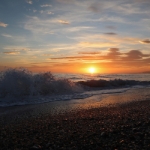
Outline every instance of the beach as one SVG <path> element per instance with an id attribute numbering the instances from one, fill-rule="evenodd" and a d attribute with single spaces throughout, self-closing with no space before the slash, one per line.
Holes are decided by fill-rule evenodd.
<path id="1" fill-rule="evenodd" d="M 1 0 L 0 5 L 0 150 L 150 150 L 150 0 L 44 0 Z"/>
<path id="2" fill-rule="evenodd" d="M 59 149 L 65 150 L 76 149 L 74 150 L 87 149 L 91 150 L 116 149 L 125 149 L 146 150 L 150 149 L 150 95 L 149 88 L 141 89 L 136 89 L 122 93 L 114 94 L 105 97 L 100 101 L 96 100 L 92 101 L 93 96 L 86 101 L 76 100 L 63 102 L 49 103 L 35 105 L 23 106 L 18 106 L 7 108 L 1 108 L 0 113 L 1 111 L 0 120 L 1 121 L 0 128 L 0 145 L 1 149 L 20 150 L 36 149 L 51 150 Z M 62 107 L 57 107 L 60 105 Z"/>

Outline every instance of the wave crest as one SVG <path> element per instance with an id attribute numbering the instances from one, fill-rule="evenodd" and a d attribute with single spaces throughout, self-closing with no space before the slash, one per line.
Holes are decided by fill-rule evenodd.
<path id="1" fill-rule="evenodd" d="M 21 68 L 18 68 L 14 69 L 8 69 L 0 73 L 0 97 L 12 96 L 17 97 L 29 95 L 44 95 L 63 94 L 67 94 L 73 92 L 77 92 L 81 90 L 81 87 L 78 86 L 73 82 L 67 79 L 56 79 L 50 72 L 46 72 L 42 73 L 34 74 L 28 70 Z"/>
<path id="2" fill-rule="evenodd" d="M 128 80 L 117 79 L 111 80 L 105 80 L 102 79 L 98 80 L 93 80 L 81 81 L 77 82 L 82 85 L 87 87 L 106 88 L 117 87 L 115 88 L 125 87 L 129 86 L 129 87 L 137 85 L 150 85 L 150 81 L 144 81 Z"/>

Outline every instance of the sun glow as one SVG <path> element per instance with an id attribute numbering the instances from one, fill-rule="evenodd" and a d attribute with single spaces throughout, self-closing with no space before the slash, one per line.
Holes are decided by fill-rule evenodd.
<path id="1" fill-rule="evenodd" d="M 88 72 L 92 74 L 96 72 L 96 68 L 94 67 L 90 67 L 89 69 L 88 67 Z"/>

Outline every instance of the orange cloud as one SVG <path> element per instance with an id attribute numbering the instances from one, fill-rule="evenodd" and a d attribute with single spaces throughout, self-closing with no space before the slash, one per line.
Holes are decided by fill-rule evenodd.
<path id="1" fill-rule="evenodd" d="M 106 60 L 106 59 L 110 60 L 111 59 L 112 60 L 121 59 L 121 55 L 122 55 L 124 54 L 120 53 L 118 48 L 110 48 L 107 53 L 107 54 L 101 57 L 102 59 Z"/>
<path id="2" fill-rule="evenodd" d="M 69 25 L 67 24 L 71 24 L 67 21 L 63 20 L 58 20 L 59 23 Z"/>
<path id="3" fill-rule="evenodd" d="M 100 48 L 101 47 L 112 47 L 116 45 L 115 43 L 101 42 L 81 42 L 80 41 L 79 46 L 86 47 Z"/>
<path id="4" fill-rule="evenodd" d="M 3 27 L 7 27 L 9 25 L 2 22 L 0 22 L 0 26 Z"/>
<path id="5" fill-rule="evenodd" d="M 15 55 L 21 53 L 17 51 L 11 51 L 9 52 L 3 52 L 4 54 L 11 55 Z"/>

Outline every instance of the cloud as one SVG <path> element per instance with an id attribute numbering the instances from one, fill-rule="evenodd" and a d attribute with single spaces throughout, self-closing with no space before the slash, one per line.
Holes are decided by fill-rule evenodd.
<path id="1" fill-rule="evenodd" d="M 89 55 L 90 56 L 74 56 L 62 57 L 50 58 L 51 60 L 60 59 L 69 59 L 72 60 L 70 59 L 75 60 L 73 59 L 80 60 L 93 60 L 93 56 Z"/>
<path id="2" fill-rule="evenodd" d="M 58 20 L 59 23 L 69 25 L 67 24 L 71 24 L 67 21 L 63 20 Z"/>
<path id="3" fill-rule="evenodd" d="M 48 11 L 47 14 L 55 14 L 52 12 Z"/>
<path id="4" fill-rule="evenodd" d="M 2 49 L 10 51 L 13 52 L 11 51 L 16 52 L 25 51 L 29 51 L 30 49 L 31 48 L 21 47 L 17 47 L 14 46 L 10 47 L 6 47 Z"/>
<path id="5" fill-rule="evenodd" d="M 42 10 L 40 11 L 41 15 L 44 11 Z"/>
<path id="6" fill-rule="evenodd" d="M 116 27 L 111 25 L 107 26 L 106 27 L 106 28 L 110 29 L 114 29 L 112 30 L 116 29 Z"/>
<path id="7" fill-rule="evenodd" d="M 111 32 L 107 32 L 109 33 L 105 33 L 103 34 L 110 35 L 117 35 L 117 33 Z"/>
<path id="8" fill-rule="evenodd" d="M 98 48 L 111 47 L 116 45 L 116 43 L 104 42 L 79 42 L 81 43 L 77 44 L 83 48 L 88 48 L 86 47 L 94 48 Z"/>
<path id="9" fill-rule="evenodd" d="M 29 4 L 33 4 L 34 3 L 30 0 L 25 1 Z"/>
<path id="10" fill-rule="evenodd" d="M 110 36 L 106 34 L 87 34 L 89 33 L 85 34 L 81 37 L 79 37 L 77 38 L 81 40 L 79 41 L 83 41 L 79 43 L 79 45 L 87 47 L 87 46 L 94 47 L 92 46 L 97 45 L 98 48 L 98 46 L 100 47 L 104 47 L 102 46 L 110 48 L 111 47 L 118 47 L 118 45 L 122 45 L 126 44 L 132 46 L 138 45 L 139 47 L 139 41 L 141 40 L 140 38 L 130 37 L 123 36 L 119 35 L 113 36 L 112 35 Z M 89 39 L 88 40 L 88 41 L 85 40 Z"/>
<path id="11" fill-rule="evenodd" d="M 34 9 L 33 11 L 34 13 L 38 11 Z"/>
<path id="12" fill-rule="evenodd" d="M 21 36 L 16 35 L 18 36 L 14 35 L 13 35 L 2 33 L 4 34 L 0 34 L 4 37 L 7 38 L 11 38 L 12 41 L 17 42 L 24 42 L 28 39 L 25 38 L 27 37 Z"/>
<path id="13" fill-rule="evenodd" d="M 143 9 L 143 7 L 141 7 L 142 5 L 138 6 L 140 5 L 136 4 L 134 2 L 132 3 L 123 3 L 119 5 L 118 5 L 112 9 L 115 9 L 113 10 L 119 13 L 120 15 L 120 13 L 128 15 L 135 14 L 147 14 L 147 16 L 150 12 L 149 9 Z M 143 6 L 145 5 L 146 7 L 146 4 L 143 4 Z"/>
<path id="14" fill-rule="evenodd" d="M 87 4 L 89 6 L 88 9 L 89 10 L 95 13 L 104 12 L 105 10 L 106 14 L 108 11 L 108 13 L 112 13 L 113 12 L 118 13 L 118 8 L 120 11 L 121 7 L 123 9 L 120 5 L 124 4 L 123 3 L 123 1 L 114 1 L 116 0 L 109 1 L 105 0 L 107 1 L 101 1 L 103 0 L 99 1 L 97 0 L 95 1 L 89 5 L 89 2 L 91 1 L 88 1 Z"/>
<path id="15" fill-rule="evenodd" d="M 2 36 L 10 38 L 12 38 L 12 36 L 8 34 L 2 34 Z"/>
<path id="16" fill-rule="evenodd" d="M 42 5 L 40 6 L 42 7 L 52 7 L 52 5 L 46 4 Z"/>
<path id="17" fill-rule="evenodd" d="M 51 54 L 43 54 L 43 56 L 54 56 Z"/>
<path id="18" fill-rule="evenodd" d="M 21 52 L 15 51 L 11 51 L 7 52 L 3 52 L 4 54 L 11 55 L 16 55 L 20 53 Z"/>
<path id="19" fill-rule="evenodd" d="M 144 57 L 150 57 L 150 55 L 148 54 L 143 54 L 141 51 L 137 50 L 131 50 L 126 53 L 120 52 L 121 51 L 117 48 L 110 48 L 107 53 L 107 54 L 102 57 L 103 59 L 108 60 L 110 59 L 115 62 L 116 61 L 123 61 L 125 63 L 129 61 L 129 62 L 132 61 L 136 61 L 134 60 L 138 61 L 144 59 L 146 58 Z"/>
<path id="20" fill-rule="evenodd" d="M 67 31 L 72 32 L 76 32 L 85 30 L 89 31 L 89 30 L 94 28 L 95 27 L 85 26 L 76 26 L 78 27 L 73 27 L 67 28 Z"/>
<path id="21" fill-rule="evenodd" d="M 7 27 L 9 25 L 2 22 L 0 22 L 0 26 L 3 27 Z"/>
<path id="22" fill-rule="evenodd" d="M 46 19 L 48 20 L 44 20 L 37 17 L 29 17 L 28 15 L 28 21 L 25 22 L 25 26 L 24 27 L 25 29 L 35 33 L 39 33 L 46 34 L 44 33 L 48 34 L 46 33 L 52 33 L 52 29 L 57 25 L 54 26 L 54 21 L 50 20 Z M 55 22 L 56 24 L 56 21 Z"/>
<path id="23" fill-rule="evenodd" d="M 86 54 L 90 55 L 88 54 L 95 55 L 102 53 L 100 52 L 78 52 L 78 54 L 83 54 L 88 55 Z"/>
<path id="24" fill-rule="evenodd" d="M 119 17 L 121 16 L 111 16 L 111 17 L 106 15 L 106 16 L 100 18 L 95 20 L 95 21 L 102 22 L 112 22 L 126 24 L 132 24 L 126 19 L 128 18 Z"/>
<path id="25" fill-rule="evenodd" d="M 61 29 L 59 24 L 68 25 L 71 23 L 65 20 L 62 20 L 58 18 L 48 19 L 50 18 L 45 19 L 37 17 L 33 17 L 27 16 L 28 20 L 25 23 L 24 27 L 25 29 L 37 34 L 37 33 L 44 34 L 42 35 L 47 34 L 53 34 L 57 32 L 63 31 L 64 33 L 65 26 L 63 27 L 62 25 Z"/>
<path id="26" fill-rule="evenodd" d="M 145 44 L 150 44 L 150 40 L 148 39 L 146 39 L 142 41 L 139 41 L 140 43 Z"/>
<path id="27" fill-rule="evenodd" d="M 93 3 L 88 7 L 89 11 L 90 9 L 91 11 L 96 13 L 101 11 L 103 6 L 103 5 L 97 2 Z"/>
<path id="28" fill-rule="evenodd" d="M 123 55 L 123 54 L 119 52 L 119 48 L 111 48 L 107 50 L 107 53 L 101 56 L 101 59 L 106 60 L 113 60 L 111 61 L 116 60 L 120 60 L 121 59 L 121 55 Z"/>
<path id="29" fill-rule="evenodd" d="M 95 61 L 93 60 L 104 62 L 110 62 L 115 63 L 124 64 L 135 61 L 136 62 L 142 61 L 146 61 L 146 62 L 150 59 L 150 55 L 149 54 L 145 54 L 138 50 L 131 50 L 126 53 L 122 52 L 120 52 L 119 48 L 111 48 L 106 51 L 102 53 L 103 52 L 79 52 L 77 53 L 82 55 L 80 56 L 74 56 L 58 57 L 49 58 L 52 60 L 61 60 L 59 59 L 68 60 L 72 60 L 70 61 L 77 60 L 91 60 Z"/>
<path id="30" fill-rule="evenodd" d="M 70 3 L 74 3 L 76 1 L 74 0 L 56 0 L 59 2 L 64 3 L 68 3 L 66 4 Z"/>
<path id="31" fill-rule="evenodd" d="M 142 2 L 147 0 L 133 0 L 136 2 Z"/>
<path id="32" fill-rule="evenodd" d="M 150 55 L 146 54 L 144 54 L 138 50 L 132 50 L 127 53 L 126 54 L 127 56 L 122 59 L 133 61 L 134 60 L 139 60 L 144 58 L 145 57 L 150 57 Z"/>

